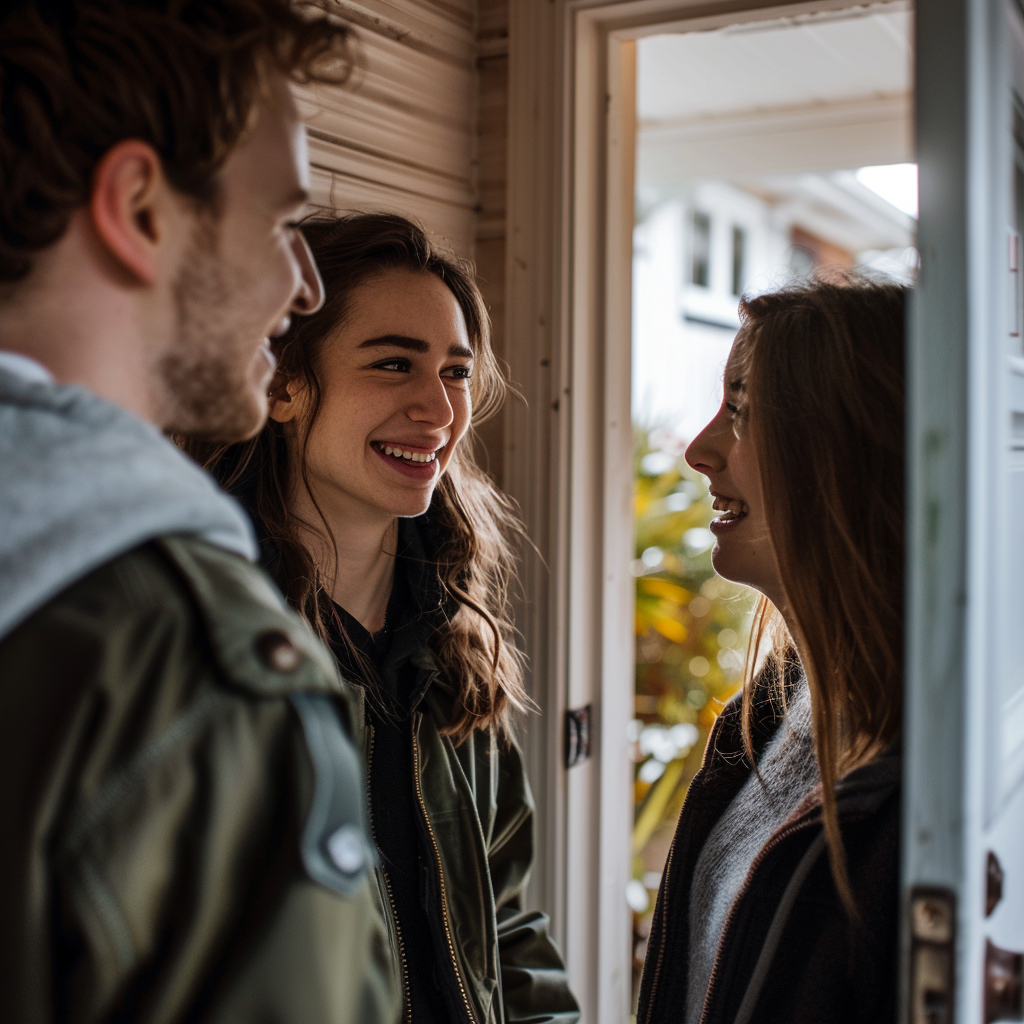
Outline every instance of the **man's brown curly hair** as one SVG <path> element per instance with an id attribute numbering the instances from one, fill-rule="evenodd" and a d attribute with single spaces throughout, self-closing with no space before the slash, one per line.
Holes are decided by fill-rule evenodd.
<path id="1" fill-rule="evenodd" d="M 217 173 L 249 124 L 269 68 L 299 81 L 344 81 L 352 67 L 349 30 L 326 11 L 323 0 L 108 0 L 9 0 L 0 14 L 0 283 L 14 283 L 29 274 L 32 254 L 60 239 L 74 210 L 88 202 L 94 170 L 104 154 L 122 139 L 140 139 L 155 148 L 171 186 L 206 207 L 217 199 Z"/>

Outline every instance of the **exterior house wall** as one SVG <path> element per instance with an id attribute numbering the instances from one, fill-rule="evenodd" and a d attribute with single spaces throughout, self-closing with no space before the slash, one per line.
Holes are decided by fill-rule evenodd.
<path id="1" fill-rule="evenodd" d="M 744 253 L 740 290 L 758 292 L 788 281 L 789 225 L 760 200 L 724 182 L 703 182 L 680 189 L 680 195 L 662 202 L 647 212 L 634 231 L 632 389 L 633 419 L 650 426 L 664 427 L 688 442 L 705 425 L 721 401 L 721 375 L 739 322 L 738 295 L 733 292 L 733 228 L 743 231 Z M 692 236 L 694 211 L 699 211 L 710 219 L 709 276 L 707 287 L 692 284 Z"/>

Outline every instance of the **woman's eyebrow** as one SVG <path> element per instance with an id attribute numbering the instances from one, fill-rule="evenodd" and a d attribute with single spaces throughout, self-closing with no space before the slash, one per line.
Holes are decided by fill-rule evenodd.
<path id="1" fill-rule="evenodd" d="M 425 353 L 429 351 L 429 343 L 423 340 L 400 335 L 386 335 L 369 339 L 359 344 L 358 349 L 377 347 L 395 347 L 419 353 Z"/>
<path id="2" fill-rule="evenodd" d="M 379 347 L 394 347 L 419 353 L 427 353 L 431 347 L 427 341 L 402 335 L 390 334 L 362 341 L 357 347 L 361 349 Z M 448 350 L 448 355 L 453 357 L 474 358 L 473 350 L 463 345 L 457 343 L 450 346 Z"/>

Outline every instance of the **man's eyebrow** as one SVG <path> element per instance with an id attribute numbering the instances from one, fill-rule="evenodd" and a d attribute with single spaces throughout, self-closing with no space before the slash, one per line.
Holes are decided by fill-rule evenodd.
<path id="1" fill-rule="evenodd" d="M 379 347 L 394 347 L 423 354 L 430 350 L 430 344 L 424 340 L 401 335 L 395 335 L 391 334 L 365 340 L 356 347 L 360 349 Z M 448 350 L 448 355 L 453 357 L 474 358 L 474 352 L 466 346 L 457 343 L 450 346 Z"/>

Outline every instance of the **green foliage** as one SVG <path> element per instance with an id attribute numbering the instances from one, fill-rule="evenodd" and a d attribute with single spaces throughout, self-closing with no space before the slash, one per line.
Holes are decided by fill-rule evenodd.
<path id="1" fill-rule="evenodd" d="M 680 445 L 662 431 L 634 427 L 634 454 L 636 557 L 633 566 L 636 583 L 635 771 L 634 878 L 653 880 L 661 870 L 668 840 L 691 780 L 700 763 L 709 730 L 719 710 L 740 685 L 753 596 L 752 591 L 716 577 L 710 561 L 714 538 L 707 527 L 714 515 L 705 479 L 685 465 Z"/>

